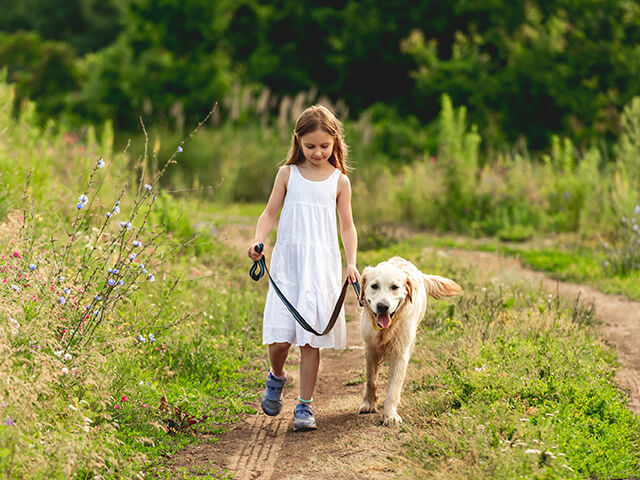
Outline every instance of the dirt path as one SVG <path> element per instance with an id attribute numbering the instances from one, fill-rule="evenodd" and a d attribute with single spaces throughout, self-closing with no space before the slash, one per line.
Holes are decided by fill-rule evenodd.
<path id="1" fill-rule="evenodd" d="M 354 318 L 357 305 L 351 291 L 346 304 L 348 348 L 342 351 L 322 350 L 318 385 L 314 394 L 314 406 L 318 430 L 311 432 L 292 432 L 293 409 L 296 405 L 299 355 L 297 349 L 292 349 L 287 364 L 288 375 L 294 381 L 285 388 L 283 412 L 277 417 L 269 417 L 261 413 L 259 403 L 254 406 L 260 413 L 249 416 L 238 424 L 215 445 L 204 445 L 183 451 L 174 458 L 175 466 L 192 470 L 194 466 L 215 465 L 218 471 L 227 470 L 233 473 L 233 478 L 238 480 L 278 478 L 284 480 L 311 479 L 363 479 L 389 478 L 401 473 L 402 467 L 388 461 L 402 435 L 385 446 L 383 440 L 388 430 L 382 426 L 379 414 L 359 415 L 357 409 L 360 403 L 362 391 L 363 358 L 358 321 Z"/>
<path id="2" fill-rule="evenodd" d="M 298 371 L 294 368 L 298 361 L 298 353 L 293 349 L 288 364 L 288 372 L 295 382 L 286 389 L 283 412 L 277 417 L 268 417 L 261 413 L 258 402 L 255 406 L 259 413 L 250 416 L 235 426 L 214 445 L 204 445 L 185 449 L 174 457 L 171 464 L 195 472 L 202 472 L 204 467 L 220 472 L 226 469 L 236 480 L 253 479 L 329 479 L 333 480 L 391 478 L 402 476 L 406 463 L 391 460 L 403 441 L 405 433 L 396 429 L 393 435 L 381 423 L 380 414 L 358 415 L 357 411 L 362 393 L 363 355 L 359 332 L 357 306 L 351 293 L 346 304 L 348 336 L 348 348 L 344 351 L 326 350 L 322 352 L 318 386 L 314 396 L 318 431 L 295 434 L 292 429 L 292 411 L 296 404 Z M 617 380 L 630 396 L 629 408 L 640 415 L 640 351 L 637 340 L 640 336 L 640 303 L 630 301 L 620 296 L 607 295 L 589 287 L 552 280 L 539 273 L 522 268 L 517 260 L 486 253 L 455 250 L 455 255 L 497 275 L 506 275 L 542 284 L 548 289 L 573 300 L 580 293 L 582 300 L 595 303 L 597 317 L 602 321 L 601 334 L 609 343 L 617 348 L 622 366 L 617 374 Z M 381 388 L 386 390 L 386 370 L 382 370 Z"/>

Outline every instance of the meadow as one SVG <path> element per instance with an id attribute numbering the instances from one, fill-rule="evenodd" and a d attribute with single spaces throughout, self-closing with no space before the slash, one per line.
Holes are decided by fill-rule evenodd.
<path id="1" fill-rule="evenodd" d="M 0 330 L 0 468 L 6 478 L 137 478 L 159 476 L 158 465 L 183 446 L 200 442 L 214 443 L 229 425 L 252 412 L 266 363 L 260 341 L 261 313 L 266 285 L 250 281 L 241 229 L 251 229 L 270 188 L 275 167 L 284 155 L 292 109 L 281 124 L 258 125 L 247 120 L 199 126 L 191 134 L 153 131 L 119 150 L 110 126 L 71 133 L 52 123 L 40 126 L 28 104 L 18 119 L 11 117 L 12 88 L 0 82 L 0 239 L 1 303 L 4 316 Z M 458 303 L 438 302 L 424 323 L 406 389 L 409 439 L 400 452 L 417 475 L 449 475 L 453 478 L 603 478 L 636 476 L 640 470 L 640 423 L 625 406 L 625 395 L 614 386 L 615 352 L 596 337 L 596 321 L 588 308 L 563 301 L 517 281 L 494 283 L 469 267 L 424 249 L 429 245 L 487 249 L 524 258 L 529 264 L 565 278 L 607 286 L 611 291 L 636 296 L 638 228 L 636 146 L 640 140 L 640 102 L 628 106 L 615 158 L 607 162 L 597 147 L 582 152 L 560 138 L 542 160 L 514 148 L 489 158 L 480 152 L 480 137 L 466 122 L 464 108 L 456 108 L 445 97 L 438 131 L 416 130 L 433 150 L 402 150 L 408 132 L 366 119 L 346 124 L 353 162 L 354 212 L 360 233 L 362 267 L 399 253 L 423 268 L 463 280 L 466 294 Z M 381 153 L 396 149 L 395 162 Z M 210 470 L 212 479 L 227 474 Z"/>

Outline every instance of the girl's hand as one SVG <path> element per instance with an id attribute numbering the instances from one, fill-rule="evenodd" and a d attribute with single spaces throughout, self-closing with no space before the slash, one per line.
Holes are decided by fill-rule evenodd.
<path id="1" fill-rule="evenodd" d="M 356 281 L 361 282 L 361 278 L 356 266 L 357 265 L 348 265 L 347 268 L 347 276 L 352 284 L 356 282 Z"/>
<path id="2" fill-rule="evenodd" d="M 256 253 L 255 247 L 259 244 L 264 242 L 258 241 L 257 241 L 250 245 L 250 246 L 248 250 L 248 254 L 249 258 L 253 260 L 255 263 L 255 261 L 259 261 L 263 256 L 263 252 L 258 253 L 257 251 Z"/>

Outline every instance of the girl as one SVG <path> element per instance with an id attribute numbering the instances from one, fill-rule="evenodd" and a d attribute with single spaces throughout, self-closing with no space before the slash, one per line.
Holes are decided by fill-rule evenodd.
<path id="1" fill-rule="evenodd" d="M 341 258 L 337 236 L 336 207 L 338 212 L 341 236 L 347 260 L 347 276 L 352 283 L 360 278 L 356 267 L 357 235 L 351 212 L 351 187 L 346 172 L 347 146 L 343 140 L 341 124 L 329 110 L 322 106 L 312 106 L 305 110 L 297 119 L 286 163 L 278 171 L 271 194 L 265 209 L 258 220 L 254 242 L 249 248 L 248 255 L 255 262 L 263 256 L 255 251 L 255 246 L 265 240 L 282 208 L 276 243 L 271 257 L 270 274 L 285 296 L 316 331 L 322 331 L 328 321 L 341 289 Z M 346 327 L 343 310 L 331 332 L 324 336 L 315 336 L 300 327 L 270 286 L 265 305 L 263 327 L 263 343 L 267 345 L 271 368 L 266 381 L 266 388 L 261 401 L 263 411 L 268 415 L 277 415 L 282 407 L 282 391 L 286 380 L 285 363 L 291 344 L 299 345 L 301 351 L 299 402 L 294 411 L 294 431 L 316 429 L 316 423 L 311 405 L 319 366 L 319 348 L 346 348 Z"/>

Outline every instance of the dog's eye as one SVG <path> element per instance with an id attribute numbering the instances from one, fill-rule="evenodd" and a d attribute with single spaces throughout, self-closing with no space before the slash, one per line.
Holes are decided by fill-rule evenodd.
<path id="1" fill-rule="evenodd" d="M 377 290 L 379 288 L 378 284 L 372 284 L 371 287 L 373 290 Z"/>
<path id="2" fill-rule="evenodd" d="M 397 285 L 392 285 L 391 288 L 391 290 L 396 290 L 400 287 Z"/>

